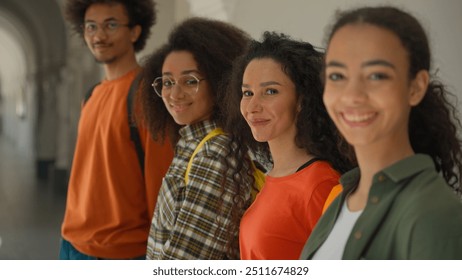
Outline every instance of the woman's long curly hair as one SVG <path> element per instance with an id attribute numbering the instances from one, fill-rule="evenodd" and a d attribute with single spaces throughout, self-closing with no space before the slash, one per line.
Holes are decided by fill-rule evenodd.
<path id="1" fill-rule="evenodd" d="M 134 44 L 134 48 L 135 52 L 141 51 L 145 47 L 147 39 L 149 38 L 151 32 L 150 28 L 155 24 L 157 18 L 155 9 L 156 3 L 152 0 L 67 0 L 64 12 L 67 20 L 71 23 L 73 30 L 78 34 L 83 37 L 83 30 L 82 25 L 84 24 L 85 14 L 88 7 L 94 4 L 109 4 L 107 5 L 121 4 L 125 7 L 129 20 L 128 26 L 133 27 L 137 25 L 141 26 L 141 33 L 138 39 Z"/>
<path id="2" fill-rule="evenodd" d="M 156 95 L 151 85 L 155 78 L 162 76 L 162 69 L 165 58 L 173 51 L 186 51 L 192 54 L 198 65 L 198 69 L 206 78 L 210 86 L 215 103 L 211 119 L 230 136 L 236 131 L 232 129 L 227 130 L 224 125 L 227 118 L 223 111 L 227 104 L 223 101 L 227 90 L 233 62 L 237 57 L 243 54 L 250 39 L 249 35 L 232 25 L 221 21 L 195 17 L 185 20 L 174 28 L 170 34 L 167 43 L 162 46 L 149 57 L 143 65 L 143 70 L 137 102 L 142 106 L 137 115 L 137 121 L 142 122 L 146 125 L 154 139 L 164 140 L 168 137 L 175 145 L 179 138 L 178 130 L 181 126 L 177 124 L 167 110 L 162 99 Z M 231 222 L 228 227 L 228 258 L 238 258 L 238 236 L 240 219 L 250 203 L 249 191 L 253 183 L 253 178 L 250 173 L 249 176 L 242 176 L 241 170 L 236 170 L 236 164 L 240 166 L 246 161 L 247 155 L 235 151 L 241 151 L 237 148 L 242 144 L 238 142 L 231 142 L 229 154 L 223 159 L 225 164 L 228 168 L 223 180 L 232 176 L 234 190 L 226 190 L 234 195 L 234 204 L 231 213 L 223 213 L 224 216 L 230 216 Z M 224 182 L 220 184 L 225 187 Z"/>
<path id="3" fill-rule="evenodd" d="M 267 142 L 262 143 L 258 142 L 253 138 L 250 128 L 240 112 L 240 104 L 242 97 L 242 81 L 244 72 L 248 64 L 253 60 L 258 59 L 269 58 L 280 64 L 283 71 L 295 85 L 297 97 L 301 102 L 301 110 L 297 117 L 296 124 L 297 131 L 294 141 L 299 148 L 305 149 L 307 153 L 326 160 L 331 163 L 333 167 L 341 173 L 347 171 L 353 167 L 352 161 L 339 151 L 338 144 L 340 138 L 339 133 L 327 112 L 322 100 L 323 86 L 321 75 L 323 64 L 323 53 L 317 50 L 310 43 L 294 40 L 286 35 L 273 32 L 265 32 L 261 41 L 252 41 L 246 54 L 237 60 L 233 72 L 231 86 L 227 100 L 228 107 L 227 114 L 228 118 L 227 127 L 238 132 L 234 136 L 238 142 L 246 144 L 243 149 L 249 149 L 265 161 L 271 161 L 271 156 Z"/>
<path id="4" fill-rule="evenodd" d="M 456 106 L 456 98 L 433 74 L 423 100 L 411 110 L 409 124 L 409 132 L 411 145 L 416 153 L 428 154 L 434 161 L 437 171 L 441 173 L 448 185 L 460 195 L 462 182 L 461 176 L 462 172 L 462 141 L 456 132 L 461 129 L 461 123 Z M 366 7 L 343 12 L 338 15 L 338 19 L 332 27 L 327 39 L 329 42 L 337 30 L 346 25 L 357 24 L 368 24 L 383 28 L 394 33 L 400 40 L 408 54 L 410 67 L 408 75 L 409 82 L 415 78 L 417 73 L 422 70 L 431 71 L 431 57 L 429 44 L 425 31 L 417 19 L 408 13 L 397 8 L 388 6 L 382 7 Z"/>

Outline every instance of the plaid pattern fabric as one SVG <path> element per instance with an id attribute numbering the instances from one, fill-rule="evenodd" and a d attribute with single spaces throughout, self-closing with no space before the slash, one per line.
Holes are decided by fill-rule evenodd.
<path id="1" fill-rule="evenodd" d="M 220 135 L 208 140 L 194 158 L 189 175 L 189 184 L 185 185 L 184 178 L 187 165 L 193 152 L 201 140 L 211 131 L 216 128 L 216 123 L 207 121 L 185 127 L 180 130 L 181 138 L 175 149 L 175 156 L 162 184 L 152 222 L 148 240 L 147 259 L 226 259 L 226 246 L 229 235 L 222 226 L 229 223 L 231 208 L 233 206 L 232 195 L 229 191 L 223 194 L 225 215 L 219 215 L 219 210 L 223 188 L 230 190 L 231 179 L 226 180 L 225 186 L 221 186 L 224 171 L 226 167 L 222 162 L 230 148 L 229 138 L 225 135 Z M 231 171 L 227 170 L 227 179 L 231 176 Z"/>

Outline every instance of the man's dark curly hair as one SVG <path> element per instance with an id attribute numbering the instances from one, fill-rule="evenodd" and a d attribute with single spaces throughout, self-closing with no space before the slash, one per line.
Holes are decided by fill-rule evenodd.
<path id="1" fill-rule="evenodd" d="M 412 147 L 416 153 L 422 153 L 431 156 L 438 172 L 441 172 L 447 183 L 460 195 L 462 186 L 462 141 L 456 132 L 462 128 L 455 103 L 456 98 L 433 74 L 423 100 L 416 106 L 412 107 L 409 122 L 409 134 Z M 431 53 L 426 33 L 417 19 L 408 13 L 397 8 L 389 6 L 383 7 L 366 7 L 339 13 L 337 22 L 332 26 L 327 38 L 329 42 L 336 31 L 345 25 L 363 23 L 370 24 L 388 30 L 397 36 L 408 53 L 410 68 L 409 66 L 408 80 L 414 79 L 420 70 L 431 70 Z"/>
<path id="2" fill-rule="evenodd" d="M 136 116 L 138 122 L 143 122 L 150 132 L 154 139 L 165 140 L 167 135 L 175 144 L 179 137 L 178 131 L 180 127 L 174 120 L 166 108 L 162 99 L 156 95 L 151 85 L 155 78 L 162 76 L 162 69 L 164 61 L 171 52 L 180 51 L 186 51 L 191 53 L 198 65 L 198 69 L 207 81 L 211 89 L 215 104 L 211 118 L 219 127 L 223 128 L 227 117 L 224 113 L 226 105 L 224 99 L 232 70 L 232 64 L 237 57 L 243 54 L 251 37 L 243 31 L 232 25 L 221 21 L 195 17 L 186 20 L 175 26 L 168 37 L 168 41 L 144 61 L 142 79 L 139 94 L 137 94 L 137 101 L 141 108 Z M 231 222 L 228 227 L 229 237 L 225 237 L 228 241 L 228 253 L 227 258 L 238 258 L 238 237 L 240 218 L 249 204 L 249 191 L 254 182 L 251 172 L 244 176 L 235 169 L 236 164 L 249 168 L 248 154 L 236 154 L 234 147 L 238 147 L 242 144 L 233 141 L 230 145 L 230 151 L 223 163 L 230 168 L 223 177 L 224 181 L 232 173 L 234 199 L 235 203 L 229 213 L 222 213 L 223 209 L 216 210 L 226 216 L 231 215 Z M 231 135 L 234 131 L 224 129 L 227 134 Z M 225 185 L 230 188 L 230 183 Z"/>
<path id="3" fill-rule="evenodd" d="M 141 26 L 141 33 L 138 39 L 134 44 L 134 48 L 135 52 L 141 51 L 145 46 L 146 42 L 149 37 L 151 32 L 150 29 L 156 22 L 156 12 L 155 8 L 156 4 L 153 0 L 67 0 L 65 8 L 65 17 L 71 24 L 74 31 L 83 37 L 83 31 L 82 26 L 84 23 L 85 14 L 88 7 L 94 4 L 106 4 L 110 5 L 117 4 L 122 4 L 126 9 L 129 20 L 129 26 L 133 27 L 137 25 Z"/>
<path id="4" fill-rule="evenodd" d="M 294 140 L 297 146 L 306 150 L 306 152 L 330 162 L 335 169 L 342 173 L 354 167 L 349 158 L 345 155 L 339 152 L 338 146 L 339 134 L 328 114 L 322 100 L 323 88 L 321 76 L 323 61 L 323 53 L 317 50 L 310 43 L 294 40 L 286 35 L 273 32 L 265 32 L 261 42 L 253 41 L 250 45 L 247 53 L 236 61 L 232 76 L 231 89 L 226 101 L 228 105 L 227 116 L 227 129 L 233 129 L 239 132 L 237 141 L 246 143 L 248 147 L 266 160 L 272 160 L 267 143 L 257 142 L 253 137 L 250 129 L 240 112 L 240 103 L 242 96 L 242 81 L 244 72 L 248 64 L 254 59 L 271 59 L 278 63 L 283 71 L 295 85 L 298 98 L 301 102 L 301 110 L 296 119 L 297 132 Z"/>

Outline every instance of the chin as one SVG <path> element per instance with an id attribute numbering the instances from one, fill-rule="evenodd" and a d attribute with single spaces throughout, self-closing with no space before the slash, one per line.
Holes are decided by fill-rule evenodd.
<path id="1" fill-rule="evenodd" d="M 258 135 L 253 135 L 253 136 L 256 141 L 261 143 L 268 142 L 268 139 L 266 137 L 262 137 Z"/>
<path id="2" fill-rule="evenodd" d="M 190 122 L 181 118 L 173 117 L 174 120 L 176 124 L 181 125 L 186 125 L 190 124 Z"/>
<path id="3" fill-rule="evenodd" d="M 95 57 L 95 61 L 100 64 L 110 64 L 116 61 L 116 57 L 108 58 Z"/>

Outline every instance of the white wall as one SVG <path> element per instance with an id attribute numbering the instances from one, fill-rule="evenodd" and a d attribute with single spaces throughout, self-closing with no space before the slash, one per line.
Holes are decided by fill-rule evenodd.
<path id="1" fill-rule="evenodd" d="M 138 60 L 141 61 L 164 43 L 167 39 L 168 34 L 170 30 L 176 21 L 175 14 L 180 13 L 177 10 L 175 1 L 167 0 L 156 0 L 157 4 L 157 20 L 155 25 L 151 29 L 151 34 L 146 44 L 146 47 L 140 52 L 137 55 Z"/>
<path id="2" fill-rule="evenodd" d="M 262 33 L 267 30 L 283 32 L 297 39 L 305 40 L 315 45 L 323 47 L 326 28 L 332 21 L 336 10 L 365 5 L 391 4 L 409 11 L 419 19 L 427 31 L 431 43 L 434 62 L 433 69 L 439 69 L 438 73 L 442 80 L 450 86 L 459 98 L 458 108 L 462 112 L 462 55 L 460 50 L 462 45 L 462 0 L 397 0 L 393 1 L 367 0 L 244 0 L 188 0 L 191 7 L 191 14 L 221 19 L 227 18 L 232 23 L 245 30 L 255 38 L 259 39 Z M 221 9 L 225 9 L 227 13 L 224 17 Z M 179 3 L 184 3 L 186 0 L 175 0 Z"/>

